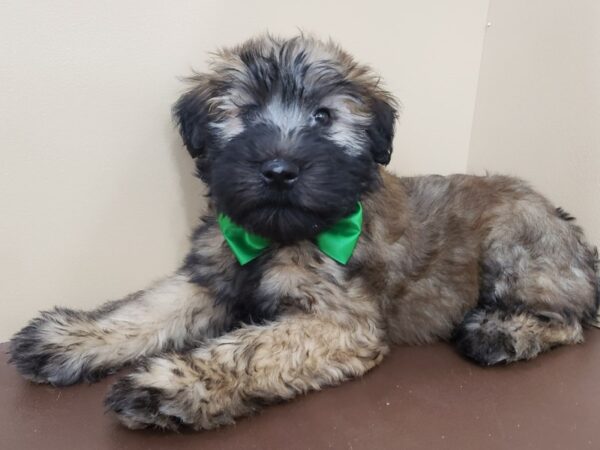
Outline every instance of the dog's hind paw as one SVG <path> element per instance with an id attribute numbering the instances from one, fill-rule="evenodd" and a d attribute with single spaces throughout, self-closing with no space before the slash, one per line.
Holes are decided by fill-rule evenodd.
<path id="1" fill-rule="evenodd" d="M 513 340 L 510 334 L 505 332 L 488 318 L 484 310 L 474 310 L 466 316 L 454 333 L 453 340 L 459 352 L 466 357 L 481 365 L 487 366 L 510 363 L 516 359 L 516 353 Z"/>

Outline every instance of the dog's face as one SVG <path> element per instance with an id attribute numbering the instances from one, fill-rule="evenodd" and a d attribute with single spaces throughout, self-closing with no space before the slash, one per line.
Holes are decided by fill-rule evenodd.
<path id="1" fill-rule="evenodd" d="M 268 36 L 248 41 L 236 48 L 221 51 L 213 59 L 210 72 L 193 76 L 194 88 L 180 98 L 174 108 L 174 113 L 187 149 L 196 160 L 199 176 L 207 183 L 216 208 L 250 231 L 279 242 L 288 242 L 312 237 L 354 210 L 361 195 L 378 186 L 378 164 L 387 164 L 390 160 L 396 112 L 394 99 L 378 86 L 378 78 L 366 67 L 358 64 L 335 45 L 304 37 L 282 40 Z"/>

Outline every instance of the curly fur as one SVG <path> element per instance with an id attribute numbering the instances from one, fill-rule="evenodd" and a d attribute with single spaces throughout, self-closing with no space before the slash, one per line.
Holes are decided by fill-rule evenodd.
<path id="1" fill-rule="evenodd" d="M 520 180 L 502 176 L 434 176 L 399 178 L 381 168 L 390 161 L 397 105 L 369 68 L 358 63 L 334 44 L 303 36 L 286 40 L 264 36 L 215 54 L 210 71 L 192 77 L 193 88 L 178 101 L 173 110 L 184 142 L 210 192 L 209 211 L 192 237 L 190 253 L 175 274 L 142 291 L 87 313 L 60 308 L 40 314 L 11 339 L 11 360 L 23 375 L 34 382 L 62 385 L 96 378 L 123 365 L 135 363 L 138 369 L 121 379 L 112 387 L 105 404 L 126 426 L 207 429 L 230 423 L 266 405 L 357 377 L 376 366 L 394 343 L 417 344 L 443 339 L 453 340 L 461 353 L 484 366 L 528 359 L 554 346 L 582 342 L 584 324 L 594 320 L 598 307 L 597 256 L 572 218 Z M 321 253 L 311 239 L 353 209 L 360 199 L 364 213 L 363 231 L 350 262 L 342 266 Z M 225 213 L 245 228 L 270 239 L 274 243 L 253 262 L 241 267 L 226 244 L 216 222 L 217 213 Z M 260 176 L 262 163 L 283 158 L 299 167 L 299 179 L 285 189 L 275 188 Z M 315 111 L 326 109 L 329 120 L 317 120 Z"/>

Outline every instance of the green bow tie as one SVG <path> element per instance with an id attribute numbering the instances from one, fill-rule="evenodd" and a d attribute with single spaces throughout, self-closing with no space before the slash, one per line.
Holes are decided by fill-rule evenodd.
<path id="1" fill-rule="evenodd" d="M 330 228 L 318 234 L 315 239 L 318 248 L 329 257 L 342 264 L 346 264 L 350 258 L 356 245 L 362 229 L 362 205 L 358 203 L 356 211 L 336 223 Z M 238 225 L 232 222 L 230 218 L 223 214 L 219 214 L 218 221 L 220 228 L 227 243 L 240 264 L 244 265 L 256 258 L 270 245 L 270 240 L 248 232 Z"/>

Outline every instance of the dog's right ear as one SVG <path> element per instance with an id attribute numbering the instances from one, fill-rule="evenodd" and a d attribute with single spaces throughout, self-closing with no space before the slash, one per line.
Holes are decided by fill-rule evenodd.
<path id="1" fill-rule="evenodd" d="M 210 99 L 209 90 L 206 83 L 202 83 L 179 98 L 173 108 L 173 115 L 177 124 L 184 143 L 192 158 L 196 158 L 202 156 L 211 139 L 209 127 L 209 111 L 208 100 Z"/>

